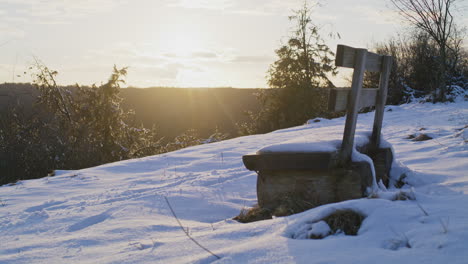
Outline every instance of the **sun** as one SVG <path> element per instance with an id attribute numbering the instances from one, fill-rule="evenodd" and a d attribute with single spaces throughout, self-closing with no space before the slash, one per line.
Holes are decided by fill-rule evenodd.
<path id="1" fill-rule="evenodd" d="M 174 54 L 178 57 L 187 57 L 201 50 L 205 50 L 206 44 L 203 40 L 203 36 L 201 36 L 195 32 L 185 31 L 178 31 L 174 32 L 171 32 L 170 36 L 167 37 L 166 41 L 166 48 L 169 53 Z"/>

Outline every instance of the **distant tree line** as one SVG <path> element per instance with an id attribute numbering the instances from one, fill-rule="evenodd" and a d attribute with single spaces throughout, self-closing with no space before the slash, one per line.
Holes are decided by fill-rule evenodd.
<path id="1" fill-rule="evenodd" d="M 207 138 L 213 134 L 213 129 L 218 126 L 218 130 L 236 137 L 237 129 L 235 124 L 247 120 L 243 113 L 244 109 L 256 112 L 259 108 L 254 94 L 258 89 L 230 88 L 226 87 L 212 88 L 190 88 L 156 87 L 141 88 L 127 87 L 120 90 L 119 95 L 122 99 L 121 106 L 123 111 L 134 110 L 134 122 L 150 129 L 156 123 L 159 136 L 163 137 L 163 144 L 173 141 L 175 137 L 193 128 L 201 138 Z M 22 105 L 26 115 L 33 111 L 31 107 L 39 93 L 32 83 L 2 83 L 0 87 L 0 116 L 7 108 L 18 104 Z M 72 92 L 77 89 L 74 85 L 65 88 Z M 92 88 L 89 86 L 81 86 L 82 89 Z"/>
<path id="2" fill-rule="evenodd" d="M 158 124 L 158 133 L 165 138 L 162 142 L 167 143 L 173 140 L 175 136 L 180 134 L 191 128 L 196 129 L 197 133 L 202 137 L 208 137 L 213 133 L 213 129 L 217 126 L 219 130 L 235 136 L 237 131 L 235 124 L 247 120 L 246 116 L 242 112 L 247 109 L 256 112 L 259 108 L 255 96 L 256 89 L 216 88 L 142 88 L 129 88 L 122 89 L 120 94 L 123 99 L 122 104 L 125 109 L 134 109 L 136 113 L 135 117 L 138 122 L 142 122 L 145 127 L 150 128 L 154 124 Z"/>
<path id="3" fill-rule="evenodd" d="M 108 81 L 102 85 L 84 88 L 77 85 L 73 87 L 60 87 L 55 80 L 56 72 L 37 62 L 34 75 L 34 85 L 39 93 L 32 111 L 22 111 L 22 106 L 11 108 L 0 117 L 0 184 L 10 183 L 18 180 L 44 177 L 56 169 L 79 169 L 120 160 L 135 158 L 172 151 L 194 145 L 218 141 L 226 138 L 226 135 L 217 130 L 207 139 L 201 139 L 192 128 L 168 143 L 163 143 L 155 128 L 149 129 L 135 123 L 135 113 L 131 110 L 124 110 L 121 105 L 122 100 L 119 95 L 121 85 L 127 72 L 126 68 L 119 69 L 115 67 Z"/>

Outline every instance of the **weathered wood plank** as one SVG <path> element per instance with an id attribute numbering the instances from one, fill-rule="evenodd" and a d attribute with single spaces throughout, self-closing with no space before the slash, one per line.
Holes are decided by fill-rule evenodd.
<path id="1" fill-rule="evenodd" d="M 328 109 L 329 111 L 338 112 L 346 110 L 348 99 L 351 92 L 351 88 L 334 88 L 330 90 Z M 361 88 L 361 93 L 358 104 L 358 110 L 367 107 L 375 106 L 378 92 L 378 88 Z"/>
<path id="2" fill-rule="evenodd" d="M 368 53 L 366 49 L 356 49 L 356 53 L 354 57 L 355 61 L 350 95 L 348 97 L 347 112 L 344 132 L 343 139 L 340 151 L 340 156 L 339 161 L 344 164 L 350 162 L 353 148 L 356 125 L 357 120 L 358 108 L 358 99 L 361 93 L 367 55 Z"/>
<path id="3" fill-rule="evenodd" d="M 335 64 L 336 66 L 352 68 L 355 68 L 356 57 L 357 51 L 361 49 L 351 47 L 344 45 L 338 45 L 337 48 Z M 375 72 L 380 72 L 382 69 L 382 64 L 383 56 L 371 52 L 367 52 L 367 55 L 365 65 L 365 70 Z"/>
<path id="4" fill-rule="evenodd" d="M 392 66 L 393 60 L 392 56 L 383 56 L 383 63 L 382 72 L 380 75 L 379 91 L 376 102 L 376 107 L 372 134 L 371 139 L 371 148 L 375 149 L 379 148 L 384 111 L 387 95 L 388 83 Z"/>

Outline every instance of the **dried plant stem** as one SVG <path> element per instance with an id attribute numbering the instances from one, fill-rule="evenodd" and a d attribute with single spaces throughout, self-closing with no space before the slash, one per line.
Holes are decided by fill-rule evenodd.
<path id="1" fill-rule="evenodd" d="M 210 250 L 203 246 L 197 241 L 192 237 L 190 235 L 188 231 L 184 229 L 180 221 L 176 215 L 169 201 L 165 195 L 164 197 L 172 214 L 176 220 L 179 226 L 189 239 L 193 241 L 194 243 L 207 252 L 218 259 L 220 259 L 222 258 L 212 252 Z"/>
<path id="2" fill-rule="evenodd" d="M 444 234 L 447 234 L 448 233 L 448 229 L 449 219 L 448 216 L 446 221 L 442 221 L 444 220 L 441 218 L 439 220 L 441 224 L 443 231 Z"/>
<path id="3" fill-rule="evenodd" d="M 429 216 L 429 215 L 425 209 L 418 203 L 420 202 L 416 202 L 418 206 L 424 214 L 425 216 Z"/>
<path id="4" fill-rule="evenodd" d="M 411 192 L 413 195 L 415 201 L 417 205 L 423 213 L 425 216 L 429 216 L 428 212 L 424 209 L 418 201 L 417 199 L 413 188 L 411 188 Z"/>

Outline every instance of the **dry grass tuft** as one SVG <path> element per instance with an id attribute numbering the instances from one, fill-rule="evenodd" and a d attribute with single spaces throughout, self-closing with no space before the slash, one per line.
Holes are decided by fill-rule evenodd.
<path id="1" fill-rule="evenodd" d="M 412 141 L 424 141 L 433 139 L 433 138 L 425 134 L 421 134 L 412 139 Z"/>
<path id="2" fill-rule="evenodd" d="M 422 134 L 412 134 L 408 135 L 405 139 L 409 139 L 413 141 L 424 141 L 433 139 L 433 138 L 424 133 L 420 133 Z M 420 129 L 420 131 L 422 130 L 426 130 L 424 129 Z"/>
<path id="3" fill-rule="evenodd" d="M 395 194 L 395 195 L 392 199 L 392 201 L 402 201 L 411 200 L 415 200 L 414 194 L 413 193 L 409 193 L 401 191 L 400 191 Z"/>
<path id="4" fill-rule="evenodd" d="M 247 223 L 264 220 L 271 219 L 272 219 L 272 214 L 270 210 L 263 208 L 261 208 L 257 205 L 249 209 L 243 208 L 238 216 L 237 216 L 232 219 L 242 223 Z"/>
<path id="5" fill-rule="evenodd" d="M 339 209 L 341 210 L 336 210 L 327 216 L 314 222 L 308 222 L 304 223 L 302 227 L 298 227 L 295 232 L 291 236 L 291 238 L 296 239 L 322 239 L 332 235 L 341 234 L 356 236 L 358 232 L 365 217 L 364 215 L 356 211 L 349 209 Z"/>
<path id="6" fill-rule="evenodd" d="M 272 219 L 272 216 L 286 216 L 302 212 L 315 207 L 314 204 L 298 198 L 293 195 L 285 195 L 282 199 L 281 204 L 274 208 L 262 208 L 256 205 L 252 208 L 248 209 L 243 208 L 238 216 L 234 217 L 233 219 L 242 223 L 246 223 L 263 220 Z"/>
<path id="7" fill-rule="evenodd" d="M 395 187 L 399 189 L 403 187 L 406 183 L 407 174 L 405 173 L 404 173 L 401 175 L 400 176 L 395 184 Z"/>
<path id="8" fill-rule="evenodd" d="M 320 221 L 325 221 L 329 226 L 331 230 L 330 234 L 343 233 L 347 235 L 357 235 L 359 229 L 365 216 L 360 213 L 353 210 L 347 209 L 342 210 L 338 210 L 329 215 Z M 263 208 L 262 208 L 257 205 L 252 208 L 248 209 L 243 208 L 238 216 L 234 217 L 233 219 L 239 222 L 244 223 L 248 223 L 256 221 L 271 219 L 273 215 L 280 216 L 279 213 L 290 213 L 288 215 L 292 214 L 290 210 L 283 207 L 279 207 L 273 211 Z M 314 239 L 319 239 L 324 237 L 308 237 Z"/>
<path id="9" fill-rule="evenodd" d="M 361 224 L 365 217 L 362 214 L 352 210 L 346 209 L 348 210 L 338 210 L 323 219 L 330 227 L 332 231 L 332 233 L 336 233 L 343 232 L 347 235 L 356 235 L 361 225 Z"/>

